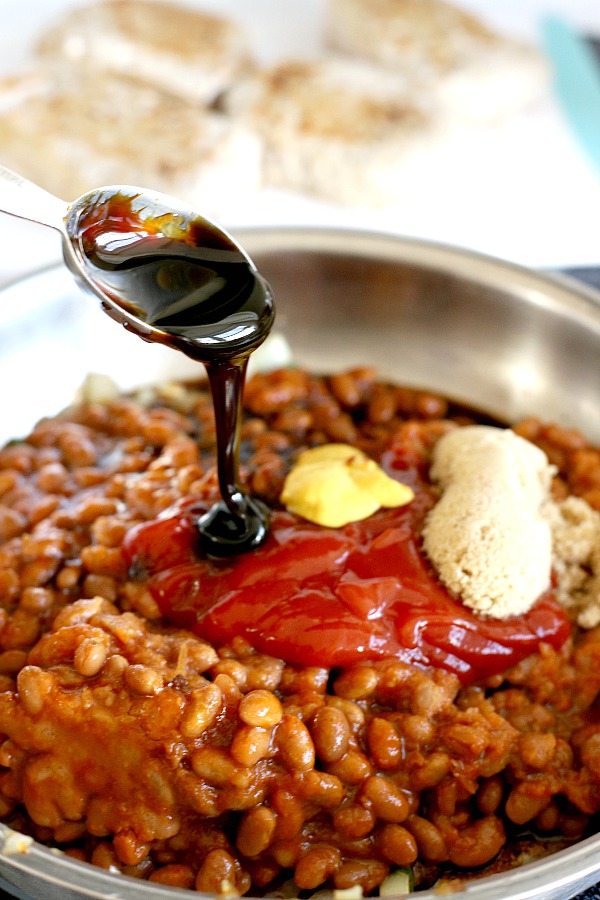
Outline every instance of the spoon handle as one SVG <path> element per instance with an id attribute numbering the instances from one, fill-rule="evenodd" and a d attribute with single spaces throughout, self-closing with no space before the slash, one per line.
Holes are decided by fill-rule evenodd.
<path id="1" fill-rule="evenodd" d="M 67 203 L 9 169 L 0 164 L 0 211 L 21 218 L 62 231 L 64 219 L 67 211 Z"/>

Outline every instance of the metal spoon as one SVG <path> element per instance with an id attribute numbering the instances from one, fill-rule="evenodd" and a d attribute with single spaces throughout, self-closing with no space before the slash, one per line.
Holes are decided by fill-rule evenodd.
<path id="1" fill-rule="evenodd" d="M 81 286 L 99 298 L 104 311 L 144 340 L 166 344 L 205 364 L 211 388 L 216 417 L 219 484 L 223 499 L 198 522 L 204 552 L 216 556 L 227 556 L 253 549 L 265 539 L 269 526 L 265 507 L 242 492 L 238 482 L 238 467 L 241 396 L 248 357 L 266 338 L 275 318 L 271 291 L 244 250 L 222 229 L 180 201 L 158 192 L 127 186 L 111 186 L 94 189 L 68 204 L 7 168 L 0 166 L 0 211 L 56 229 L 62 234 L 65 263 Z"/>

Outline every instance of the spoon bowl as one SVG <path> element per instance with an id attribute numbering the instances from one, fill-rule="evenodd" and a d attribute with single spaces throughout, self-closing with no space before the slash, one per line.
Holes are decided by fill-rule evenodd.
<path id="1" fill-rule="evenodd" d="M 128 185 L 111 185 L 91 190 L 69 204 L 8 169 L 0 165 L 0 211 L 56 229 L 62 234 L 65 263 L 81 287 L 95 295 L 106 313 L 145 340 L 166 343 L 203 362 L 221 357 L 248 353 L 262 343 L 272 326 L 274 312 L 270 291 L 248 255 L 227 232 L 182 201 L 159 192 Z"/>

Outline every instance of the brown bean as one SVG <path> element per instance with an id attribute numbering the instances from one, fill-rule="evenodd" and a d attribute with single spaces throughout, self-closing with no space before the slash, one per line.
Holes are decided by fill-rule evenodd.
<path id="1" fill-rule="evenodd" d="M 374 826 L 375 822 L 375 818 L 371 810 L 358 804 L 348 804 L 336 810 L 333 816 L 333 822 L 336 829 L 344 838 L 352 840 L 363 837 L 370 833 Z"/>
<path id="2" fill-rule="evenodd" d="M 181 722 L 181 734 L 187 738 L 196 738 L 212 725 L 223 708 L 223 696 L 217 684 L 208 682 L 206 685 L 192 692 Z M 162 687 L 162 678 L 159 679 Z"/>
<path id="3" fill-rule="evenodd" d="M 546 768 L 550 762 L 556 749 L 557 743 L 557 739 L 555 735 L 550 733 L 543 734 L 537 733 L 521 734 L 518 743 L 518 749 L 524 764 L 532 768 L 541 770 Z"/>
<path id="4" fill-rule="evenodd" d="M 363 893 L 368 894 L 381 884 L 389 872 L 389 866 L 377 859 L 355 859 L 343 862 L 334 875 L 333 879 L 336 888 L 343 890 L 359 885 L 363 888 Z"/>
<path id="5" fill-rule="evenodd" d="M 422 817 L 415 815 L 411 815 L 406 822 L 406 827 L 415 838 L 420 857 L 425 861 L 431 863 L 440 863 L 445 862 L 448 858 L 448 849 L 445 838 L 439 829 L 433 823 Z"/>
<path id="6" fill-rule="evenodd" d="M 266 756 L 269 752 L 271 737 L 271 731 L 263 728 L 245 725 L 242 725 L 236 729 L 230 748 L 230 753 L 237 764 L 245 766 L 254 766 L 258 761 Z"/>
<path id="7" fill-rule="evenodd" d="M 195 882 L 195 889 L 200 892 L 215 894 L 224 893 L 223 889 L 226 885 L 235 888 L 235 861 L 231 855 L 222 849 L 214 849 L 207 854 L 197 874 Z"/>
<path id="8" fill-rule="evenodd" d="M 52 674 L 44 671 L 36 666 L 29 665 L 22 668 L 17 676 L 17 688 L 21 702 L 29 715 L 36 715 L 41 712 L 51 693 L 54 683 L 54 678 Z"/>
<path id="9" fill-rule="evenodd" d="M 487 816 L 474 822 L 460 830 L 456 838 L 449 846 L 449 860 L 455 865 L 466 868 L 474 868 L 485 864 L 495 857 L 505 843 L 505 832 L 501 820 L 495 816 Z"/>
<path id="10" fill-rule="evenodd" d="M 310 732 L 314 743 L 317 756 L 325 762 L 331 762 L 341 758 L 347 750 L 351 733 L 347 719 L 342 711 L 331 706 L 323 706 L 315 712 L 310 725 Z"/>
<path id="11" fill-rule="evenodd" d="M 481 783 L 477 793 L 477 804 L 480 811 L 485 815 L 491 815 L 495 813 L 501 805 L 504 794 L 504 784 L 503 779 L 499 776 L 492 776 Z"/>
<path id="12" fill-rule="evenodd" d="M 251 691 L 241 699 L 238 709 L 238 715 L 245 724 L 258 727 L 271 728 L 281 722 L 283 713 L 281 704 L 277 697 L 269 691 L 261 689 Z"/>
<path id="13" fill-rule="evenodd" d="M 369 723 L 367 731 L 367 743 L 370 755 L 377 767 L 384 770 L 397 768 L 403 756 L 403 743 L 392 722 L 378 716 L 374 716 Z"/>
<path id="14" fill-rule="evenodd" d="M 352 785 L 359 785 L 366 778 L 373 774 L 373 766 L 366 756 L 361 751 L 350 748 L 340 759 L 328 764 L 327 771 L 331 774 L 336 775 L 342 782 Z"/>
<path id="15" fill-rule="evenodd" d="M 382 775 L 375 775 L 367 778 L 362 785 L 360 793 L 360 802 L 372 809 L 376 817 L 390 823 L 403 823 L 409 813 L 409 804 L 401 789 L 392 781 Z"/>
<path id="16" fill-rule="evenodd" d="M 505 812 L 508 818 L 513 822 L 520 825 L 536 818 L 549 802 L 551 797 L 548 787 L 544 782 L 523 782 L 512 789 L 506 801 Z"/>
<path id="17" fill-rule="evenodd" d="M 149 877 L 148 881 L 171 887 L 189 890 L 193 889 L 195 884 L 195 874 L 190 865 L 172 863 L 159 867 L 152 872 Z"/>
<path id="18" fill-rule="evenodd" d="M 313 890 L 333 876 L 340 865 L 341 855 L 339 849 L 333 847 L 323 846 L 310 849 L 297 861 L 294 872 L 294 883 L 302 890 Z"/>
<path id="19" fill-rule="evenodd" d="M 276 816 L 273 810 L 265 806 L 259 806 L 250 810 L 243 815 L 238 828 L 236 843 L 237 848 L 245 857 L 256 857 L 267 850 L 274 836 L 276 825 Z"/>
<path id="20" fill-rule="evenodd" d="M 386 824 L 381 828 L 378 839 L 378 843 L 383 856 L 390 861 L 401 867 L 408 866 L 415 862 L 417 858 L 418 852 L 416 840 L 408 829 L 398 824 Z"/>
<path id="21" fill-rule="evenodd" d="M 153 695 L 158 693 L 163 687 L 163 678 L 156 670 L 150 667 L 139 664 L 131 665 L 125 670 L 124 675 L 127 686 L 132 692 L 143 695 Z"/>
<path id="22" fill-rule="evenodd" d="M 351 700 L 359 700 L 367 698 L 376 690 L 378 683 L 378 676 L 376 670 L 367 666 L 357 666 L 346 671 L 337 679 L 334 685 L 334 691 L 340 697 Z"/>
<path id="23" fill-rule="evenodd" d="M 306 772 L 313 768 L 315 764 L 315 748 L 309 730 L 297 717 L 290 715 L 285 715 L 276 730 L 275 737 L 277 748 L 284 765 L 291 770 Z"/>

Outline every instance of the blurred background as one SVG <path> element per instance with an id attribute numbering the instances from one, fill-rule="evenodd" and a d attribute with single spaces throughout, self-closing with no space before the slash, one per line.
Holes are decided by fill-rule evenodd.
<path id="1" fill-rule="evenodd" d="M 401 185 L 390 191 L 389 202 L 370 202 L 368 193 L 339 199 L 313 189 L 258 176 L 258 183 L 249 191 L 223 190 L 220 203 L 211 198 L 206 212 L 231 229 L 255 225 L 321 225 L 395 233 L 457 245 L 530 266 L 559 268 L 600 264 L 600 168 L 582 146 L 558 100 L 552 61 L 545 57 L 541 36 L 542 23 L 548 15 L 559 16 L 578 36 L 600 39 L 600 3 L 596 0 L 463 0 L 453 8 L 473 13 L 486 28 L 510 42 L 523 42 L 539 56 L 535 87 L 526 72 L 523 84 L 507 75 L 508 102 L 501 114 L 466 122 L 446 110 L 444 129 L 439 128 L 440 109 L 430 104 L 431 84 L 426 78 L 405 89 L 434 117 L 434 128 L 419 135 L 423 152 L 412 150 L 404 174 L 400 163 L 389 158 L 395 145 L 386 132 L 377 147 L 377 133 L 369 134 L 355 171 L 372 166 Z M 51 104 L 64 89 L 73 98 L 81 74 L 82 95 L 90 89 L 90 72 L 81 70 L 84 60 L 60 33 L 69 11 L 96 5 L 70 0 L 1 0 L 0 20 L 0 161 L 16 169 L 53 187 L 52 167 L 60 165 L 61 147 L 70 168 L 86 175 L 69 154 L 69 145 L 78 140 L 83 161 L 85 140 L 100 149 L 109 140 L 127 143 L 112 118 L 103 130 L 102 117 L 87 114 L 82 99 L 80 123 L 63 127 Z M 288 60 L 319 60 L 333 52 L 327 44 L 328 0 L 179 0 L 179 4 L 199 12 L 210 12 L 239 25 L 255 67 L 260 69 Z M 58 236 L 42 228 L 0 215 L 0 285 L 61 258 Z M 137 166 L 135 153 L 124 154 L 118 179 L 137 185 L 153 168 Z M 254 94 L 234 93 L 234 114 L 264 139 L 261 125 L 247 115 Z M 466 74 L 460 87 L 469 91 L 486 69 L 486 50 Z M 178 134 L 167 113 L 163 120 L 167 156 L 170 135 L 180 151 L 186 137 Z M 510 72 L 509 53 L 494 74 L 492 104 L 502 92 L 502 65 Z M 125 132 L 136 102 L 124 95 L 120 114 Z M 318 168 L 330 151 L 317 141 L 310 164 Z M 61 140 L 48 151 L 45 131 L 56 126 Z M 175 184 L 183 195 L 186 173 L 179 179 L 144 186 L 162 188 Z M 130 139 L 141 141 L 144 155 L 155 139 L 138 134 Z M 100 68 L 91 79 L 98 95 L 104 90 Z M 353 150 L 341 147 L 339 157 L 345 167 Z M 481 79 L 479 103 L 485 107 L 485 79 Z M 600 107 L 589 109 L 590 118 L 600 123 Z M 190 198 L 202 212 L 202 191 Z M 398 133 L 398 145 L 405 154 L 406 134 Z M 241 149 L 237 159 L 246 166 L 250 156 Z M 236 182 L 231 168 L 222 183 Z M 334 121 L 336 113 L 324 111 L 325 120 Z M 66 201 L 70 182 L 62 180 Z M 79 18 L 76 27 L 85 32 L 85 22 Z M 40 42 L 46 40 L 45 54 L 40 55 Z M 19 157 L 19 140 L 27 145 Z M 155 0 L 138 0 L 150 7 Z M 307 166 L 303 159 L 289 164 Z M 376 81 L 368 89 L 377 91 Z"/>

